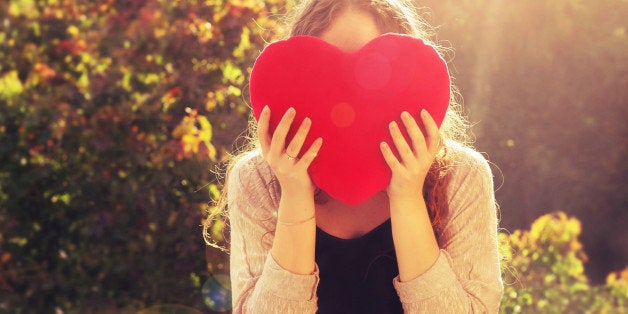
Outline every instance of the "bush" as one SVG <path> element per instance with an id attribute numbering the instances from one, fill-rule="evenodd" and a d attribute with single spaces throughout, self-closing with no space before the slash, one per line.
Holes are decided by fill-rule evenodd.
<path id="1" fill-rule="evenodd" d="M 502 271 L 505 284 L 505 289 L 501 307 L 501 313 L 625 313 L 628 306 L 628 267 L 622 271 L 609 274 L 604 286 L 590 286 L 584 272 L 584 267 L 587 257 L 578 238 L 582 227 L 578 220 L 561 212 L 540 216 L 532 225 L 529 231 L 517 230 L 511 234 L 499 233 L 500 249 L 503 258 Z"/>
<path id="2" fill-rule="evenodd" d="M 177 303 L 179 309 L 204 309 L 200 285 L 214 273 L 226 273 L 225 256 L 215 250 L 208 250 L 206 266 L 201 230 L 202 217 L 211 210 L 210 199 L 219 193 L 218 178 L 210 171 L 230 149 L 233 141 L 246 126 L 249 111 L 245 103 L 246 77 L 258 50 L 281 29 L 270 17 L 283 11 L 286 1 L 158 0 L 113 1 L 109 0 L 13 0 L 0 2 L 0 312 L 89 312 L 161 308 L 158 304 Z M 581 228 L 576 220 L 559 213 L 541 217 L 529 231 L 516 231 L 511 235 L 501 234 L 506 289 L 502 312 L 623 312 L 627 302 L 628 270 L 608 275 L 606 286 L 590 286 L 582 271 L 586 256 L 577 238 Z"/>
<path id="3" fill-rule="evenodd" d="M 215 175 L 210 171 L 246 125 L 248 111 L 242 95 L 248 68 L 267 37 L 273 35 L 274 23 L 267 17 L 278 12 L 276 1 L 99 1 L 17 0 L 0 3 L 0 189 L 0 310 L 49 312 L 54 309 L 84 311 L 107 308 L 142 308 L 157 303 L 182 303 L 203 308 L 200 283 L 210 275 L 203 257 L 205 248 L 201 235 L 202 216 L 209 210 L 210 196 L 218 191 Z M 221 272 L 218 262 L 210 271 Z M 224 256 L 209 256 L 214 261 Z"/>

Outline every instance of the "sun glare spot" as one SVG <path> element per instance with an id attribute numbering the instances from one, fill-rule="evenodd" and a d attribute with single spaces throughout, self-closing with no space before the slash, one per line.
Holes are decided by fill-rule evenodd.
<path id="1" fill-rule="evenodd" d="M 331 120 L 334 125 L 340 128 L 348 127 L 354 122 L 355 118 L 355 111 L 353 107 L 347 103 L 343 102 L 335 105 L 332 109 L 330 113 Z"/>

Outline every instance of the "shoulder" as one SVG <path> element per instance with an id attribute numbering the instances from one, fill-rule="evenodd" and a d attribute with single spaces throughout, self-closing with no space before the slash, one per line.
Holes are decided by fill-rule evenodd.
<path id="1" fill-rule="evenodd" d="M 244 186 L 251 184 L 268 184 L 274 180 L 273 172 L 263 158 L 260 151 L 258 149 L 242 153 L 234 157 L 228 170 L 228 177 L 227 184 L 237 186 L 237 185 Z"/>
<path id="2" fill-rule="evenodd" d="M 438 238 L 440 244 L 453 250 L 449 245 L 463 235 L 468 238 L 472 238 L 479 234 L 489 234 L 493 235 L 497 225 L 497 205 L 495 201 L 492 172 L 487 159 L 474 149 L 455 143 L 447 146 L 447 171 L 443 180 L 446 201 L 441 208 L 443 220 Z"/>
<path id="3" fill-rule="evenodd" d="M 493 177 L 491 169 L 487 160 L 480 152 L 456 142 L 447 142 L 446 169 L 444 180 L 446 187 L 448 203 L 455 205 L 460 202 L 467 202 L 473 200 L 484 199 L 490 202 L 494 200 L 493 181 Z"/>
<path id="4" fill-rule="evenodd" d="M 228 170 L 226 183 L 228 190 L 229 203 L 233 203 L 245 199 L 252 200 L 254 199 L 275 202 L 277 201 L 279 191 L 277 182 L 270 168 L 261 155 L 260 150 L 254 150 L 240 154 L 234 157 L 231 165 Z"/>
<path id="5" fill-rule="evenodd" d="M 491 169 L 487 160 L 481 153 L 469 147 L 454 141 L 447 142 L 447 154 L 446 158 L 447 176 L 451 180 L 460 181 L 465 178 L 470 179 L 490 178 L 492 181 L 492 174 Z"/>
<path id="6" fill-rule="evenodd" d="M 478 167 L 483 168 L 483 170 L 490 170 L 487 159 L 485 158 L 483 154 L 470 147 L 464 145 L 460 143 L 453 141 L 448 141 L 447 145 L 448 161 L 453 166 L 459 166 L 463 165 L 472 166 L 472 168 Z"/>

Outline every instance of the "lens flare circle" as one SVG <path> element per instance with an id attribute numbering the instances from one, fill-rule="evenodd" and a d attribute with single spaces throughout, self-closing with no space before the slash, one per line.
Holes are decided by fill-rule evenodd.
<path id="1" fill-rule="evenodd" d="M 355 109 L 348 103 L 343 102 L 335 105 L 331 110 L 330 115 L 330 119 L 334 125 L 340 128 L 344 128 L 350 126 L 354 122 L 356 114 Z"/>
<path id="2" fill-rule="evenodd" d="M 222 274 L 218 274 L 216 275 L 212 275 L 203 285 L 201 291 L 203 300 L 206 306 L 213 311 L 222 312 L 230 310 L 232 308 L 231 299 L 232 295 L 230 281 L 230 276 Z"/>

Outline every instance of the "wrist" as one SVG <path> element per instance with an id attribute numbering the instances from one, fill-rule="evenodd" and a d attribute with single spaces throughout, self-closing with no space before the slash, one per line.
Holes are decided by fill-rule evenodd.
<path id="1" fill-rule="evenodd" d="M 280 219 L 277 220 L 277 224 L 282 225 L 287 227 L 291 227 L 295 226 L 304 225 L 310 223 L 315 223 L 315 217 L 314 215 L 306 219 L 295 221 L 284 221 Z"/>
<path id="2" fill-rule="evenodd" d="M 402 188 L 397 188 L 397 189 L 389 187 L 387 191 L 388 198 L 392 201 L 403 201 L 419 199 L 423 199 L 423 185 L 413 187 L 409 186 L 405 186 Z"/>
<path id="3" fill-rule="evenodd" d="M 313 193 L 285 193 L 283 191 L 280 200 L 277 220 L 289 225 L 294 225 L 305 224 L 310 220 L 314 221 L 315 209 L 314 197 Z M 296 223 L 298 222 L 304 222 L 302 223 Z"/>
<path id="4" fill-rule="evenodd" d="M 423 199 L 423 187 L 421 186 L 418 186 L 414 187 L 408 187 L 403 189 L 399 189 L 395 191 L 391 192 L 388 193 L 389 197 L 390 198 L 396 200 L 410 200 Z"/>
<path id="5" fill-rule="evenodd" d="M 394 212 L 411 210 L 415 210 L 427 207 L 424 199 L 422 193 L 400 193 L 393 195 L 389 195 L 389 202 L 391 213 Z"/>
<path id="6" fill-rule="evenodd" d="M 280 184 L 282 197 L 286 196 L 291 198 L 298 199 L 313 199 L 316 188 L 313 184 L 284 184 L 286 185 Z"/>

